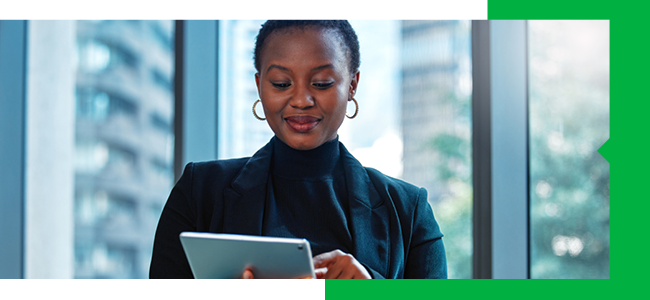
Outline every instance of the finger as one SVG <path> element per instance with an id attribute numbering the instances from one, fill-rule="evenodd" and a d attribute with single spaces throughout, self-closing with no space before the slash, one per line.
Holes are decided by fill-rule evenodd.
<path id="1" fill-rule="evenodd" d="M 250 269 L 246 269 L 243 274 L 242 277 L 242 279 L 254 279 L 254 276 L 251 270 Z"/>
<path id="2" fill-rule="evenodd" d="M 328 269 L 326 268 L 320 268 L 315 270 L 315 274 L 317 279 L 323 279 L 325 274 L 327 273 Z"/>
<path id="3" fill-rule="evenodd" d="M 333 259 L 328 268 L 328 274 L 323 278 L 332 279 L 336 278 L 338 279 L 367 278 L 365 279 L 371 278 L 367 271 L 353 256 L 348 254 L 344 254 L 336 257 L 337 258 Z"/>
<path id="4" fill-rule="evenodd" d="M 325 273 L 324 279 L 334 279 L 339 278 L 340 274 L 342 273 L 343 269 L 341 265 L 335 262 L 329 266 L 326 275 Z"/>
<path id="5" fill-rule="evenodd" d="M 341 270 L 341 272 L 337 278 L 340 279 L 353 279 L 358 272 L 358 271 L 353 265 L 349 265 L 347 266 Z"/>
<path id="6" fill-rule="evenodd" d="M 314 268 L 316 269 L 325 268 L 329 267 L 332 263 L 334 259 L 335 258 L 330 258 L 330 259 L 318 261 L 314 261 Z"/>
<path id="7" fill-rule="evenodd" d="M 318 255 L 313 258 L 314 266 L 316 268 L 321 268 L 326 266 L 331 263 L 331 261 L 337 256 L 328 251 L 327 253 L 323 253 Z"/>
<path id="8" fill-rule="evenodd" d="M 352 278 L 353 279 L 372 279 L 372 276 L 364 269 L 362 270 L 357 270 L 357 272 L 355 272 Z"/>
<path id="9" fill-rule="evenodd" d="M 325 267 L 333 262 L 331 261 L 335 259 L 339 256 L 344 255 L 345 255 L 345 253 L 337 249 L 332 251 L 323 253 L 313 257 L 314 267 L 316 268 L 320 268 Z"/>
<path id="10" fill-rule="evenodd" d="M 358 261 L 354 260 L 350 263 L 349 269 L 348 267 L 341 276 L 342 277 L 353 279 L 372 279 L 372 278 L 364 266 L 359 263 Z"/>

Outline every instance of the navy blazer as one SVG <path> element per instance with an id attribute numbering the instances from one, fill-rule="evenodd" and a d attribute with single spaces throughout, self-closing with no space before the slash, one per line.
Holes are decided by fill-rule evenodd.
<path id="1" fill-rule="evenodd" d="M 386 176 L 374 169 L 363 167 L 339 142 L 349 197 L 350 231 L 353 242 L 352 254 L 369 272 L 373 278 L 447 278 L 446 260 L 441 232 L 428 202 L 426 190 L 397 179 Z M 180 243 L 179 234 L 184 231 L 191 231 L 261 235 L 268 179 L 273 149 L 272 143 L 268 143 L 250 158 L 220 160 L 188 164 L 171 193 L 164 208 L 156 231 L 149 278 L 194 278 Z"/>

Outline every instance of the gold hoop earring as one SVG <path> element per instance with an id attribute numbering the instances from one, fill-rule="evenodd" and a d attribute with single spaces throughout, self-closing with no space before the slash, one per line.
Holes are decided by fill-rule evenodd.
<path id="1" fill-rule="evenodd" d="M 257 104 L 262 101 L 258 99 L 258 100 L 255 101 L 253 107 L 252 106 L 252 111 L 254 115 L 258 120 L 262 121 L 266 120 L 266 118 L 262 118 L 258 116 L 255 109 Z"/>
<path id="2" fill-rule="evenodd" d="M 346 117 L 349 117 L 347 118 L 352 119 L 356 117 L 358 113 L 359 109 L 359 106 L 357 101 L 353 98 L 352 99 L 352 100 L 355 104 L 355 111 L 353 115 L 351 116 L 349 116 L 346 112 Z"/>

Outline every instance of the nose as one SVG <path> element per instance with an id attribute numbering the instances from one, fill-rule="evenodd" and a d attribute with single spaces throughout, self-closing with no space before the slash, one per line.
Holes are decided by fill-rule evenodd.
<path id="1" fill-rule="evenodd" d="M 290 100 L 289 105 L 297 109 L 306 109 L 312 107 L 315 103 L 315 99 L 310 91 L 309 87 L 305 87 L 304 85 L 300 85 L 295 88 Z"/>

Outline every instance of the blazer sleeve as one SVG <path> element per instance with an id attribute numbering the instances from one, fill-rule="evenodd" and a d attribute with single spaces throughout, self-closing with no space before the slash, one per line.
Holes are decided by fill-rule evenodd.
<path id="1" fill-rule="evenodd" d="M 155 235 L 152 257 L 149 275 L 150 278 L 194 278 L 180 241 L 180 233 L 184 231 L 196 231 L 196 207 L 191 204 L 192 194 L 192 183 L 193 163 L 189 163 L 186 167 L 181 177 L 171 192 L 162 212 Z"/>
<path id="2" fill-rule="evenodd" d="M 371 268 L 365 264 L 360 262 L 360 264 L 364 266 L 364 267 L 368 272 L 371 275 L 372 279 L 385 279 L 385 277 L 381 274 L 375 270 Z"/>
<path id="3" fill-rule="evenodd" d="M 424 188 L 420 188 L 418 197 L 413 217 L 413 223 L 411 241 L 407 256 L 404 277 L 407 278 L 447 278 L 447 270 L 446 257 L 440 229 L 434 217 L 433 212 L 427 200 L 427 192 Z"/>

